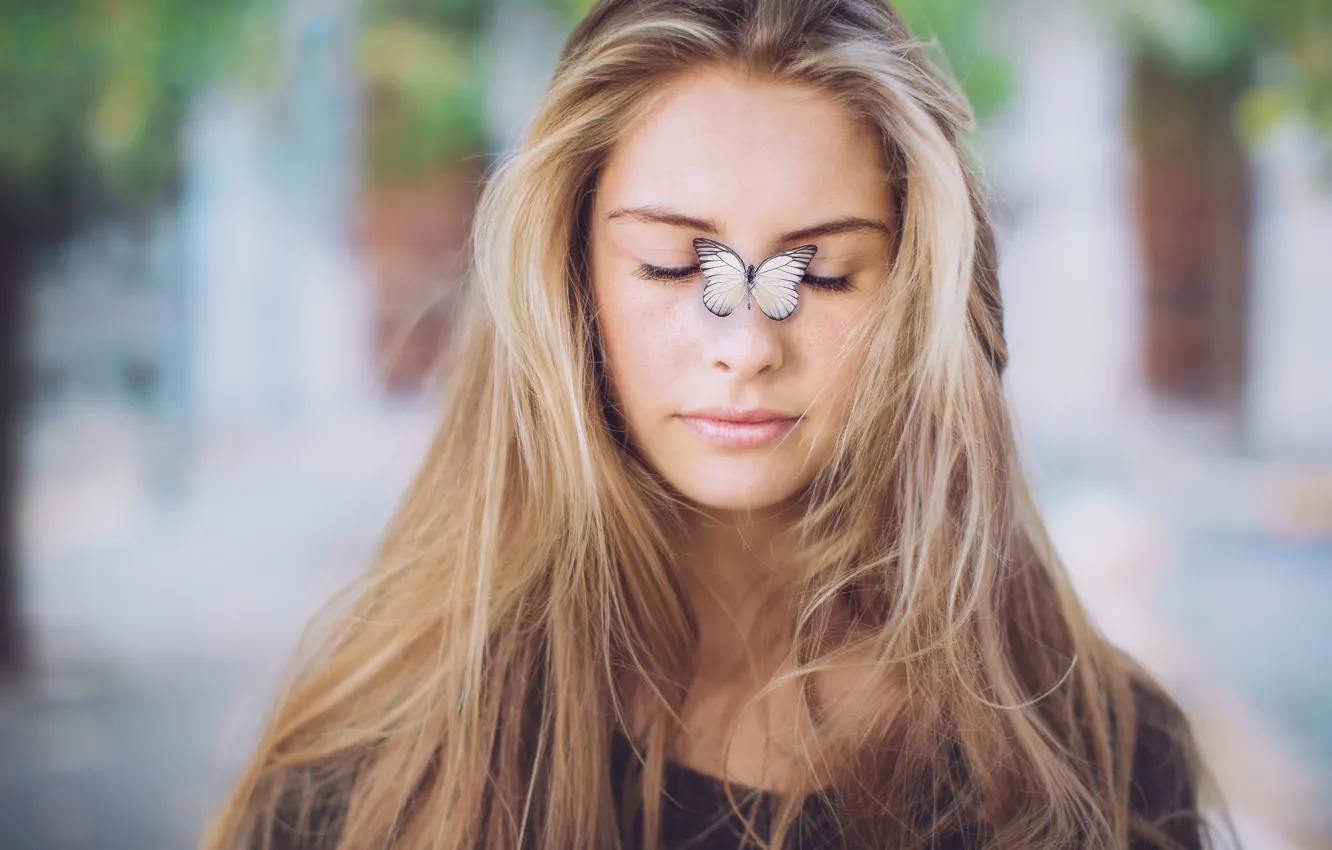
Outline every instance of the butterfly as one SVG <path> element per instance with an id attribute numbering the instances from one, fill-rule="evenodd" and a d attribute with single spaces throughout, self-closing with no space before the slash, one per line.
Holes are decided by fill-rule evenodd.
<path id="1" fill-rule="evenodd" d="M 797 284 L 804 278 L 805 270 L 815 254 L 818 247 L 808 244 L 772 255 L 757 266 L 745 264 L 737 252 L 712 239 L 696 238 L 693 242 L 704 278 L 703 301 L 708 310 L 719 317 L 729 316 L 748 296 L 757 302 L 762 312 L 773 320 L 782 321 L 795 311 L 798 301 Z"/>

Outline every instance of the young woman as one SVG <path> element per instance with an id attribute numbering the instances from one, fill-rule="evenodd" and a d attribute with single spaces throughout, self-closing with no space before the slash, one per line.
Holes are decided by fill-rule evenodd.
<path id="1" fill-rule="evenodd" d="M 603 0 L 574 33 L 523 144 L 490 178 L 475 225 L 475 277 L 452 358 L 446 411 L 435 441 L 349 610 L 279 703 L 257 751 L 205 842 L 207 848 L 997 847 L 1200 846 L 1192 740 L 1175 704 L 1090 626 L 1047 539 L 1024 484 L 1000 382 L 1006 359 L 992 228 L 958 140 L 972 120 L 963 97 L 928 61 L 886 0 Z"/>

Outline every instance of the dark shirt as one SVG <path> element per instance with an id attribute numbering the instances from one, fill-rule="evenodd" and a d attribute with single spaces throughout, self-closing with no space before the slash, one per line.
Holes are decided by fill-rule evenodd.
<path id="1" fill-rule="evenodd" d="M 663 850 L 733 850 L 740 846 L 744 822 L 732 807 L 721 779 L 669 761 L 665 766 L 662 811 Z M 1168 708 L 1139 694 L 1138 734 L 1132 763 L 1131 806 L 1151 822 L 1180 811 L 1193 812 L 1197 803 L 1186 751 L 1169 730 L 1175 726 Z M 831 805 L 815 794 L 806 800 L 786 846 L 803 850 L 828 850 L 845 847 Z M 334 846 L 340 811 L 325 808 L 316 813 L 315 821 L 326 833 L 323 840 L 302 839 L 279 826 L 274 832 L 274 850 L 325 850 Z M 742 811 L 752 815 L 758 835 L 766 840 L 778 799 L 775 795 L 731 783 L 730 791 Z M 1201 850 L 1202 842 L 1198 821 L 1185 817 L 1166 821 L 1164 833 L 1185 850 Z M 617 732 L 613 741 L 610 764 L 612 784 L 618 798 L 633 752 L 629 741 Z M 939 837 L 932 846 L 938 850 L 969 850 L 979 844 L 960 835 Z M 1139 850 L 1156 845 L 1134 840 L 1129 850 Z"/>
<path id="2" fill-rule="evenodd" d="M 668 761 L 664 767 L 662 813 L 662 850 L 732 850 L 739 846 L 744 832 L 744 822 L 734 810 L 722 779 Z M 840 847 L 838 832 L 831 812 L 818 796 L 811 796 L 804 804 L 793 836 L 794 846 L 806 850 Z M 768 837 L 771 817 L 778 801 L 772 794 L 732 783 L 729 789 L 741 811 L 752 814 L 756 831 L 764 838 Z M 628 765 L 634 757 L 631 743 L 621 733 L 616 733 L 612 746 L 612 784 L 618 794 Z M 634 834 L 638 835 L 638 824 L 634 823 Z"/>
<path id="3" fill-rule="evenodd" d="M 1196 795 L 1186 751 L 1173 736 L 1171 709 L 1138 691 L 1138 733 L 1133 758 L 1130 802 L 1135 811 L 1153 823 L 1176 812 L 1196 812 Z M 735 850 L 741 843 L 745 823 L 729 801 L 723 780 L 679 764 L 667 762 L 663 776 L 662 831 L 663 850 Z M 803 850 L 820 850 L 844 847 L 830 804 L 815 794 L 807 799 L 786 846 Z M 741 811 L 751 816 L 759 836 L 766 838 L 778 800 L 774 795 L 731 783 L 730 790 Z M 1184 850 L 1201 850 L 1202 838 L 1198 822 L 1189 816 L 1164 821 L 1164 834 Z M 618 794 L 633 753 L 631 743 L 617 732 L 612 746 L 612 783 Z M 968 850 L 978 844 L 958 833 L 939 837 L 932 846 L 938 850 Z M 1133 840 L 1131 850 L 1156 846 L 1148 841 Z M 756 797 L 759 805 L 750 806 Z"/>

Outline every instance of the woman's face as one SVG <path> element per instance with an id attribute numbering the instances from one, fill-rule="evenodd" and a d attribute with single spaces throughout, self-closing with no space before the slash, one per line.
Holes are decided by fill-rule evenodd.
<path id="1" fill-rule="evenodd" d="M 591 274 L 613 394 L 634 445 L 650 465 L 684 496 L 704 507 L 721 510 L 757 510 L 776 505 L 799 493 L 825 463 L 845 421 L 849 387 L 863 356 L 855 332 L 888 272 L 895 221 L 881 155 L 872 136 L 828 97 L 812 89 L 750 81 L 721 72 L 703 70 L 674 81 L 653 108 L 618 142 L 599 178 L 591 223 Z M 817 246 L 793 314 L 781 322 L 770 319 L 750 299 L 725 318 L 714 315 L 703 305 L 703 280 L 692 241 L 697 237 L 710 237 L 736 250 L 746 264 L 757 265 L 776 252 L 811 243 Z"/>

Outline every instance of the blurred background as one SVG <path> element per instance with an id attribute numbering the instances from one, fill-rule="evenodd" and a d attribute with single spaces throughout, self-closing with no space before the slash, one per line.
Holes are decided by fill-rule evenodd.
<path id="1" fill-rule="evenodd" d="M 514 143 L 587 0 L 72 0 L 63 4 L 0 0 L 0 543 L 0 847 L 185 849 L 244 758 L 307 616 L 363 567 L 429 436 L 437 405 L 432 363 L 448 334 L 473 206 L 488 166 Z M 995 193 L 1012 361 L 1007 381 L 1037 488 L 1059 547 L 1100 626 L 1167 683 L 1187 710 L 1248 848 L 1332 848 L 1332 9 L 1325 0 L 910 0 L 900 8 L 962 80 L 980 116 L 972 147 Z"/>

